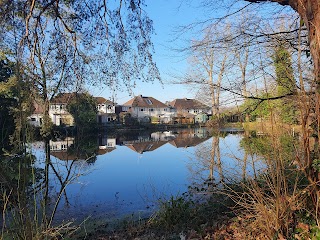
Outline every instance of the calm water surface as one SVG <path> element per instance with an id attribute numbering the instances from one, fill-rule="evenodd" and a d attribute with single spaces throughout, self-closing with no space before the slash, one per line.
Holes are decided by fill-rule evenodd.
<path id="1" fill-rule="evenodd" d="M 57 201 L 61 188 L 62 190 L 56 219 L 65 219 L 75 218 L 81 220 L 88 216 L 112 218 L 134 213 L 148 215 L 156 210 L 158 200 L 181 194 L 187 191 L 188 187 L 210 179 L 217 183 L 239 181 L 244 177 L 253 175 L 255 169 L 261 169 L 262 163 L 257 160 L 253 161 L 251 157 L 245 156 L 239 145 L 244 133 L 233 131 L 222 131 L 213 135 L 205 128 L 199 129 L 182 129 L 170 131 L 156 131 L 126 132 L 114 134 L 102 134 L 98 137 L 90 137 L 85 144 L 79 146 L 78 150 L 82 150 L 80 155 L 69 151 L 73 146 L 77 145 L 77 138 L 71 137 L 50 141 L 51 157 L 51 163 L 49 167 L 49 186 L 52 205 Z M 43 142 L 32 143 L 33 152 L 37 158 L 36 166 L 41 168 L 45 167 L 45 154 Z M 63 183 L 67 183 L 65 189 Z M 247 159 L 245 164 L 243 158 Z"/>

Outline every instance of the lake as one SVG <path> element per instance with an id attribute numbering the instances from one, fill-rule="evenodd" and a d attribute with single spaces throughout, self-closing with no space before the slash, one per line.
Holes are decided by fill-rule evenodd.
<path id="1" fill-rule="evenodd" d="M 47 182 L 51 205 L 54 206 L 59 201 L 56 217 L 57 221 L 73 218 L 78 220 L 82 220 L 89 216 L 96 218 L 116 218 L 134 213 L 143 216 L 147 216 L 151 214 L 157 209 L 159 200 L 180 195 L 188 190 L 190 186 L 200 185 L 204 182 L 211 181 L 215 184 L 232 183 L 252 175 L 263 166 L 263 162 L 252 156 L 248 156 L 239 145 L 244 133 L 236 129 L 223 129 L 217 133 L 205 128 L 188 128 L 163 131 L 154 130 L 126 131 L 111 132 L 106 130 L 97 136 L 87 136 L 83 138 L 69 136 L 59 137 L 49 142 L 50 150 L 50 163 L 46 162 L 44 142 L 35 142 L 30 145 L 30 149 L 36 157 L 35 168 L 44 170 L 48 175 Z"/>

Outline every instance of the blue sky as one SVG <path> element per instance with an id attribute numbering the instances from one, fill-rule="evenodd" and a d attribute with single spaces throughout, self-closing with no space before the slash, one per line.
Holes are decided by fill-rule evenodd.
<path id="1" fill-rule="evenodd" d="M 213 17 L 218 17 L 225 14 L 221 7 L 219 13 L 209 8 L 207 9 L 189 5 L 191 2 L 198 5 L 200 1 L 171 0 L 145 0 L 147 7 L 144 8 L 148 15 L 153 21 L 155 33 L 152 37 L 155 50 L 154 59 L 159 69 L 163 84 L 156 81 L 152 83 L 146 83 L 138 82 L 136 88 L 132 89 L 133 94 L 153 97 L 163 102 L 167 101 L 171 101 L 177 98 L 194 98 L 195 93 L 189 86 L 169 84 L 174 75 L 182 75 L 187 72 L 188 66 L 186 53 L 182 54 L 172 50 L 172 48 L 181 48 L 189 45 L 189 40 L 200 37 L 201 32 L 188 32 L 177 40 L 175 32 L 180 27 L 206 19 Z M 270 10 L 272 13 L 276 9 L 281 9 L 278 4 L 269 4 L 259 4 L 253 5 L 256 11 L 261 12 L 262 16 L 270 16 Z M 94 96 L 101 96 L 113 100 L 112 91 L 106 87 L 96 88 L 92 87 L 88 89 Z M 118 91 L 115 96 L 115 103 L 122 104 L 132 98 L 126 90 L 121 91 L 123 92 Z M 242 7 L 249 3 L 240 1 L 230 9 L 231 12 Z"/>
<path id="2" fill-rule="evenodd" d="M 150 18 L 153 20 L 155 33 L 152 37 L 155 50 L 154 59 L 159 69 L 164 85 L 156 81 L 152 83 L 138 83 L 136 88 L 132 89 L 135 96 L 136 95 L 151 96 L 163 102 L 172 100 L 176 98 L 193 98 L 194 95 L 190 89 L 182 85 L 174 85 L 166 83 L 171 80 L 173 75 L 185 73 L 187 67 L 186 56 L 181 56 L 176 52 L 169 49 L 180 47 L 187 42 L 183 39 L 172 41 L 174 37 L 174 31 L 179 26 L 191 23 L 197 19 L 197 10 L 187 5 L 180 6 L 180 0 L 146 0 L 147 7 L 145 9 Z M 112 100 L 112 94 L 107 87 L 101 88 L 93 88 L 93 87 L 88 90 L 95 96 L 101 96 L 106 98 Z M 122 92 L 117 92 L 116 95 L 115 100 L 118 104 L 122 104 L 132 98 L 125 90 Z"/>

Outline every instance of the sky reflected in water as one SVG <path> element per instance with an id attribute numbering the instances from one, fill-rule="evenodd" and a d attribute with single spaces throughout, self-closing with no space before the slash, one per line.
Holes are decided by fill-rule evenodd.
<path id="1" fill-rule="evenodd" d="M 105 217 L 110 218 L 138 212 L 142 215 L 148 215 L 156 209 L 158 199 L 168 198 L 172 195 L 176 196 L 188 190 L 188 186 L 206 180 L 210 178 L 218 183 L 222 181 L 226 182 L 240 180 L 244 176 L 252 176 L 254 167 L 260 169 L 263 163 L 255 162 L 256 166 L 252 165 L 251 157 L 245 167 L 243 163 L 244 153 L 239 147 L 239 143 L 242 137 L 242 133 L 226 133 L 212 136 L 206 128 L 200 129 L 184 129 L 160 132 L 153 131 L 131 134 L 128 138 L 124 132 L 119 136 L 104 135 L 93 141 L 96 145 L 95 157 L 87 162 L 80 157 L 76 160 L 75 154 L 69 152 L 69 148 L 76 144 L 76 140 L 71 137 L 50 142 L 52 167 L 49 171 L 50 177 L 50 189 L 52 196 L 60 190 L 62 180 L 68 176 L 73 178 L 66 188 L 66 193 L 62 195 L 57 217 L 62 219 L 66 216 L 81 219 L 90 215 L 94 217 Z M 33 152 L 37 157 L 37 166 L 44 168 L 45 162 L 44 148 L 42 142 L 33 143 Z M 215 149 L 215 159 L 219 152 L 220 160 L 212 160 L 213 148 Z M 56 198 L 52 197 L 53 203 Z"/>

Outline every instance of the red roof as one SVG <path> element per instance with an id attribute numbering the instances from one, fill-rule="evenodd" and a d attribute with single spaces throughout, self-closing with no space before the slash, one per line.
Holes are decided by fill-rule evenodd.
<path id="1" fill-rule="evenodd" d="M 44 104 L 41 103 L 41 101 L 37 102 L 39 101 L 34 101 L 33 105 L 34 107 L 33 113 L 36 114 L 43 114 L 44 112 Z"/>
<path id="2" fill-rule="evenodd" d="M 105 104 L 114 105 L 114 103 L 113 102 L 102 97 L 94 97 L 96 100 L 98 104 Z"/>
<path id="3" fill-rule="evenodd" d="M 171 102 L 169 102 L 169 105 L 177 109 L 206 109 L 210 107 L 194 99 L 191 99 L 185 98 L 183 99 L 176 99 Z"/>
<path id="4" fill-rule="evenodd" d="M 123 104 L 123 106 L 138 107 L 158 108 L 164 108 L 168 107 L 168 106 L 156 99 L 152 97 L 145 97 L 141 95 L 140 95 L 138 96 L 137 96 Z"/>
<path id="5" fill-rule="evenodd" d="M 76 95 L 76 93 L 60 93 L 50 101 L 51 103 L 66 104 L 70 102 Z"/>

